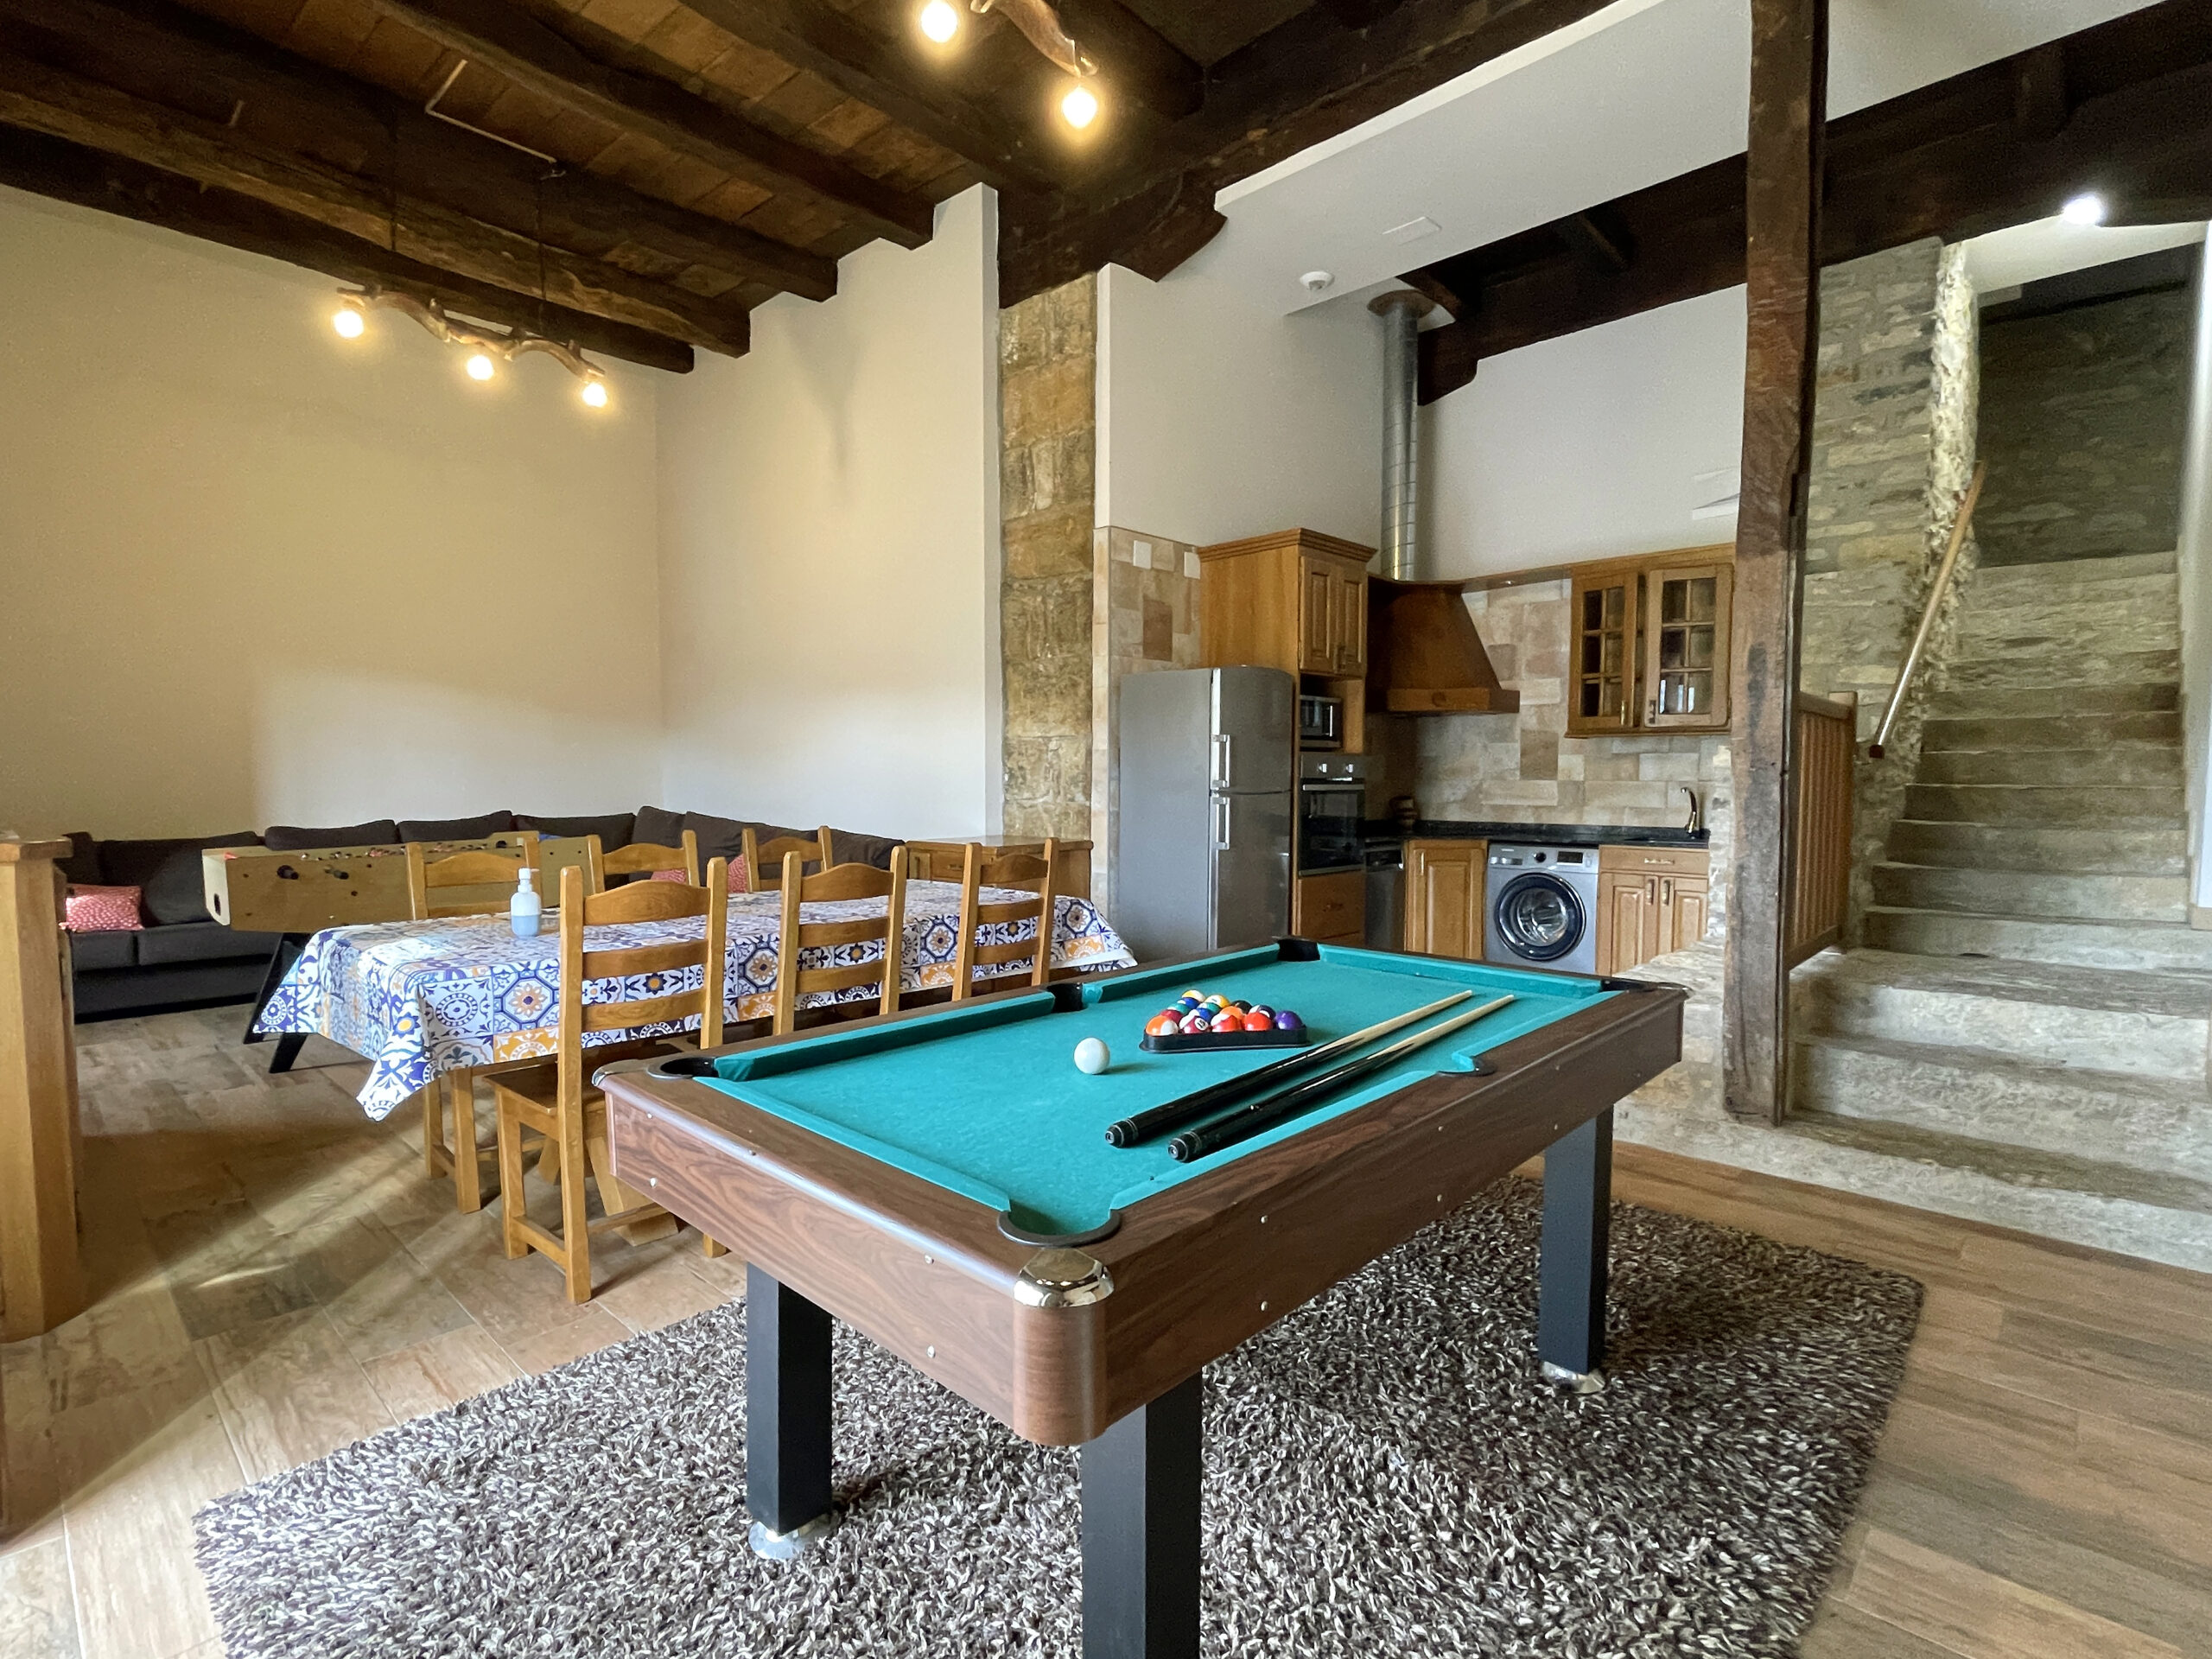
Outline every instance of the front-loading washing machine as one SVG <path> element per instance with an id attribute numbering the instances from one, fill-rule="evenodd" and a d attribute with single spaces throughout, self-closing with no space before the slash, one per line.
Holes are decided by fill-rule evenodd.
<path id="1" fill-rule="evenodd" d="M 1599 874 L 1597 849 L 1503 843 L 1490 848 L 1484 915 L 1484 959 L 1490 963 L 1585 974 L 1595 973 Z"/>

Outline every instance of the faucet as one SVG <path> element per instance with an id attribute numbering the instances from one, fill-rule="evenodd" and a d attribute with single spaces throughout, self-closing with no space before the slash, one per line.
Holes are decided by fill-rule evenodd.
<path id="1" fill-rule="evenodd" d="M 1702 834 L 1705 829 L 1701 801 L 1695 789 L 1684 785 L 1684 790 L 1689 799 L 1688 816 L 1684 826 L 1685 832 L 1693 835 Z"/>

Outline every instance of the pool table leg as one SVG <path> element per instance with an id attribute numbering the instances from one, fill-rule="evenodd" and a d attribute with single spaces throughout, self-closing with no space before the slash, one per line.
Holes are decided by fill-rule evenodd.
<path id="1" fill-rule="evenodd" d="M 1613 1112 L 1610 1109 L 1555 1141 L 1545 1152 L 1540 1260 L 1539 1352 L 1545 1377 L 1579 1394 L 1602 1389 L 1608 1260 Z"/>
<path id="2" fill-rule="evenodd" d="M 1201 1373 L 1116 1422 L 1080 1450 L 1084 1659 L 1195 1659 L 1198 1652 L 1200 1565 Z"/>
<path id="3" fill-rule="evenodd" d="M 793 1558 L 835 1529 L 836 1516 L 831 1497 L 831 1322 L 830 1313 L 755 1266 L 748 1265 L 747 1274 L 747 1506 L 753 1518 L 749 1541 L 755 1553 L 773 1560 Z"/>

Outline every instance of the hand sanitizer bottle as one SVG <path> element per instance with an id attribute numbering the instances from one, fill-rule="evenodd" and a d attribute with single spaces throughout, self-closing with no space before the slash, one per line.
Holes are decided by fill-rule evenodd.
<path id="1" fill-rule="evenodd" d="M 515 936 L 525 938 L 535 937 L 540 932 L 543 915 L 543 898 L 534 887 L 535 872 L 524 867 L 520 871 L 518 889 L 511 899 L 510 916 L 512 928 Z"/>

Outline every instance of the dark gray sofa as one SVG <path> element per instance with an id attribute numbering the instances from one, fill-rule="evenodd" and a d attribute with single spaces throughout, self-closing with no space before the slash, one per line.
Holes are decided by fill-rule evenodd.
<path id="1" fill-rule="evenodd" d="M 519 815 L 503 811 L 449 820 L 382 820 L 343 826 L 271 826 L 259 836 L 245 831 L 208 837 L 99 841 L 84 833 L 72 835 L 73 854 L 60 867 L 72 883 L 141 887 L 143 931 L 71 934 L 76 1013 L 80 1022 L 189 1007 L 251 1001 L 258 994 L 281 935 L 236 931 L 212 920 L 205 908 L 200 851 L 207 848 L 260 845 L 283 851 L 481 837 L 518 829 L 569 837 L 598 834 L 607 849 L 639 842 L 676 845 L 687 827 L 698 834 L 701 857 L 739 860 L 742 830 L 750 826 L 761 842 L 788 834 L 811 838 L 816 830 L 647 807 L 632 813 L 575 817 Z M 896 839 L 832 830 L 836 860 L 887 867 Z"/>

